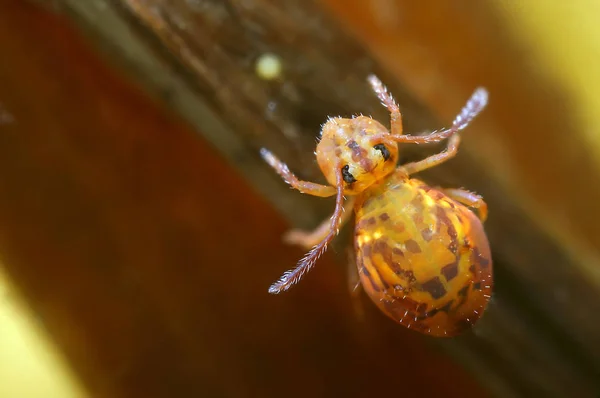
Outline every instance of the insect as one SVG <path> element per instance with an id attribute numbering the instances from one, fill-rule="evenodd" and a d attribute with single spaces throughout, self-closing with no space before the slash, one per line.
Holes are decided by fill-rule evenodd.
<path id="1" fill-rule="evenodd" d="M 368 80 L 377 97 L 390 113 L 390 130 L 370 117 L 331 118 L 322 126 L 321 137 L 316 149 L 316 159 L 330 186 L 299 180 L 287 166 L 266 149 L 261 150 L 262 157 L 289 185 L 303 193 L 320 197 L 335 197 L 335 209 L 332 216 L 313 231 L 291 230 L 287 236 L 287 241 L 311 249 L 295 268 L 286 272 L 268 290 L 274 294 L 283 292 L 299 281 L 313 266 L 354 210 L 354 249 L 359 280 L 367 294 L 382 312 L 405 327 L 433 336 L 454 336 L 467 329 L 481 317 L 490 299 L 493 281 L 490 247 L 482 224 L 487 216 L 487 205 L 479 195 L 460 189 L 434 188 L 410 176 L 454 158 L 460 142 L 460 132 L 486 107 L 488 92 L 481 87 L 476 90 L 450 127 L 424 135 L 403 135 L 402 116 L 395 100 L 376 76 L 370 75 Z M 399 151 L 398 144 L 416 144 L 433 143 L 447 140 L 447 149 L 422 160 L 398 166 Z M 476 215 L 470 208 L 478 210 Z"/>

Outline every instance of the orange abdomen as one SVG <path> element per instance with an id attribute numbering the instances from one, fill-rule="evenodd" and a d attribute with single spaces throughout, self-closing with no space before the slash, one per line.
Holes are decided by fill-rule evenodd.
<path id="1" fill-rule="evenodd" d="M 367 190 L 358 199 L 356 205 L 355 245 L 358 269 L 363 287 L 372 300 L 385 314 L 406 327 L 435 336 L 453 336 L 468 328 L 481 317 L 490 298 L 492 287 L 492 263 L 489 246 L 482 224 L 475 214 L 466 207 L 416 179 L 407 180 L 397 175 L 392 175 L 381 185 Z"/>

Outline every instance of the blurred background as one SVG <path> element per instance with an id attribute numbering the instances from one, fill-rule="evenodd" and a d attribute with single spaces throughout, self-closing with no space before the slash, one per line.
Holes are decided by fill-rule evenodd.
<path id="1" fill-rule="evenodd" d="M 345 0 L 227 0 L 0 0 L 0 397 L 362 397 L 367 396 L 598 397 L 600 393 L 600 189 L 600 47 L 599 4 L 591 0 L 528 2 L 501 0 L 471 1 Z M 490 91 L 489 108 L 464 132 L 460 155 L 442 166 L 422 174 L 430 184 L 474 190 L 485 198 L 491 211 L 486 226 L 494 258 L 495 292 L 485 316 L 472 330 L 454 339 L 434 339 L 405 329 L 385 318 L 363 294 L 358 315 L 347 287 L 345 252 L 351 238 L 347 229 L 300 284 L 282 296 L 269 296 L 267 287 L 303 255 L 302 249 L 283 245 L 281 235 L 291 227 L 311 228 L 332 211 L 332 200 L 305 197 L 287 188 L 259 158 L 257 149 L 268 146 L 302 178 L 323 182 L 312 153 L 320 125 L 330 116 L 366 113 L 387 124 L 387 116 L 364 80 L 369 73 L 377 73 L 400 103 L 407 131 L 415 133 L 447 126 L 477 85 Z M 403 148 L 403 162 L 422 158 L 442 147 Z"/>

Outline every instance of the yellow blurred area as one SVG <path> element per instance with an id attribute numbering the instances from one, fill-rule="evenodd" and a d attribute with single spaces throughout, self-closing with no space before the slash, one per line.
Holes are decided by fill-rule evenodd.
<path id="1" fill-rule="evenodd" d="M 5 398 L 82 398 L 87 396 L 67 366 L 65 360 L 49 338 L 35 322 L 33 316 L 26 305 L 22 303 L 16 292 L 12 288 L 9 280 L 0 266 L 0 397 Z"/>
<path id="2" fill-rule="evenodd" d="M 600 168 L 600 70 L 597 66 L 600 62 L 600 25 L 597 20 L 600 13 L 600 2 L 593 0 L 582 0 L 575 2 L 568 2 L 557 0 L 539 1 L 495 0 L 498 10 L 503 11 L 507 29 L 511 30 L 515 38 L 523 43 L 532 58 L 542 66 L 539 73 L 549 73 L 551 79 L 559 83 L 569 94 L 569 107 L 577 112 L 572 116 L 582 128 L 577 129 L 580 134 L 571 138 L 586 140 L 596 165 Z M 588 273 L 589 279 L 600 286 L 600 261 L 597 256 L 595 248 L 584 247 L 564 225 L 569 225 L 569 220 L 562 219 L 558 224 L 552 224 L 547 220 L 546 227 L 556 235 L 560 241 L 568 241 L 573 256 L 582 260 L 582 270 Z M 537 217 L 543 222 L 546 217 Z M 553 135 L 558 132 L 548 132 Z"/>
<path id="3" fill-rule="evenodd" d="M 600 25 L 597 20 L 600 13 L 600 2 L 593 0 L 581 0 L 574 2 L 556 0 L 544 1 L 495 0 L 499 9 L 504 11 L 508 28 L 513 30 L 514 35 L 522 41 L 549 73 L 553 79 L 558 80 L 577 102 L 574 104 L 579 111 L 574 117 L 579 118 L 584 127 L 582 137 L 588 140 L 596 152 L 600 155 L 600 80 L 600 71 L 597 67 L 600 63 Z M 597 161 L 600 165 L 600 156 L 596 156 Z"/>

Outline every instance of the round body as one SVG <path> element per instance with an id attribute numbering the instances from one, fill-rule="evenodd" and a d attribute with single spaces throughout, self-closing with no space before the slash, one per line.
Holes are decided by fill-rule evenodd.
<path id="1" fill-rule="evenodd" d="M 372 300 L 385 314 L 406 327 L 434 336 L 453 336 L 468 328 L 481 317 L 490 298 L 492 287 L 492 264 L 489 245 L 480 220 L 471 210 L 437 190 L 416 179 L 408 179 L 397 172 L 380 184 L 369 189 L 359 196 L 355 205 L 356 220 L 355 231 L 355 245 L 358 269 L 363 287 Z"/>

